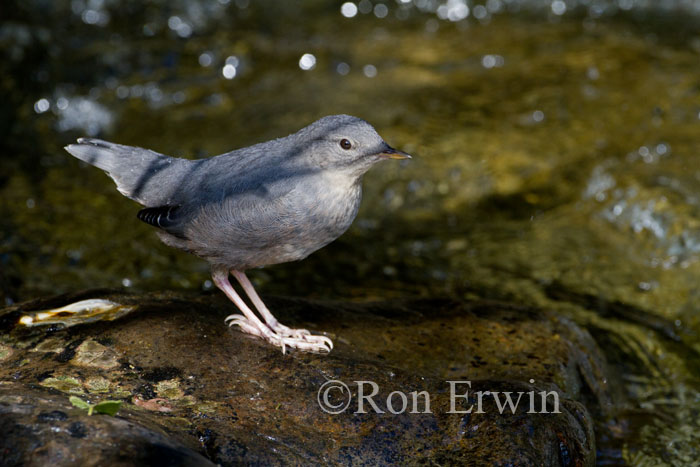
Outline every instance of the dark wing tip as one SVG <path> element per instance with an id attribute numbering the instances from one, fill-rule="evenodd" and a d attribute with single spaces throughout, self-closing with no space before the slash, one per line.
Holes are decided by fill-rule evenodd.
<path id="1" fill-rule="evenodd" d="M 175 215 L 179 209 L 179 206 L 171 206 L 167 205 L 157 207 L 145 208 L 139 211 L 137 214 L 138 219 L 148 224 L 161 228 L 166 229 L 176 224 Z"/>

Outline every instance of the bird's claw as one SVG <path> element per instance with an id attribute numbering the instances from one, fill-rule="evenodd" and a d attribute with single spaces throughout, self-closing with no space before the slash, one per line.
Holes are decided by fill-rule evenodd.
<path id="1" fill-rule="evenodd" d="M 230 327 L 235 325 L 239 327 L 243 332 L 257 336 L 262 338 L 274 345 L 282 348 L 283 353 L 286 353 L 286 347 L 296 348 L 302 350 L 320 352 L 330 352 L 333 348 L 333 343 L 331 339 L 325 336 L 319 335 L 312 335 L 308 330 L 302 329 L 293 329 L 278 323 L 274 329 L 264 324 L 260 327 L 256 325 L 243 315 L 238 314 L 234 314 L 227 317 L 225 320 Z"/>

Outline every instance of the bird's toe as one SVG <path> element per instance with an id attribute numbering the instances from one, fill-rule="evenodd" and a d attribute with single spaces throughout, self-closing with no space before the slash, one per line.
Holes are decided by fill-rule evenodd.
<path id="1" fill-rule="evenodd" d="M 236 326 L 243 332 L 249 334 L 262 338 L 271 344 L 281 348 L 284 354 L 287 348 L 293 348 L 305 351 L 320 352 L 330 352 L 333 348 L 333 343 L 331 339 L 325 336 L 311 334 L 307 329 L 293 329 L 278 323 L 273 329 L 263 324 L 261 327 L 257 326 L 245 316 L 240 314 L 233 314 L 225 318 L 225 321 L 229 327 Z"/>
<path id="2" fill-rule="evenodd" d="M 330 352 L 332 348 L 332 342 L 323 336 L 312 336 L 315 337 L 324 337 L 324 339 L 310 340 L 289 337 L 281 339 L 285 345 L 296 349 L 315 352 Z"/>
<path id="3" fill-rule="evenodd" d="M 271 327 L 273 331 L 282 336 L 287 337 L 300 338 L 304 338 L 304 336 L 311 336 L 311 332 L 305 329 L 293 329 L 279 323 L 277 323 L 275 327 Z"/>
<path id="4" fill-rule="evenodd" d="M 245 333 L 251 334 L 260 337 L 264 337 L 264 333 L 249 320 L 245 316 L 241 315 L 234 314 L 229 316 L 225 320 L 229 327 L 237 326 Z"/>

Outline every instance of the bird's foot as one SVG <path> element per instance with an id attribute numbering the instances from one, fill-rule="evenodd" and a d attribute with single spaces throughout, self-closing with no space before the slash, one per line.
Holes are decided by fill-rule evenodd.
<path id="1" fill-rule="evenodd" d="M 325 336 L 317 335 L 312 335 L 308 330 L 302 329 L 293 329 L 276 322 L 274 328 L 262 323 L 258 326 L 242 314 L 234 314 L 226 317 L 225 322 L 228 322 L 229 327 L 236 325 L 244 332 L 262 338 L 272 344 L 281 348 L 284 354 L 287 347 L 308 351 L 323 352 L 330 352 L 333 347 L 332 340 Z"/>
<path id="2" fill-rule="evenodd" d="M 290 337 L 303 339 L 308 336 L 313 337 L 309 330 L 303 329 L 296 329 L 290 328 L 276 321 L 272 324 L 268 322 L 268 326 L 276 333 L 282 336 L 286 337 Z"/>

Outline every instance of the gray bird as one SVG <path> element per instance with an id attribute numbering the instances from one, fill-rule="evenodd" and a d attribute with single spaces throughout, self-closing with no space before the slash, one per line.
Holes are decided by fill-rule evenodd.
<path id="1" fill-rule="evenodd" d="M 410 156 L 389 146 L 367 121 L 347 115 L 326 116 L 291 135 L 205 159 L 193 160 L 169 157 L 150 150 L 93 139 L 82 138 L 65 148 L 73 156 L 105 171 L 115 182 L 120 193 L 144 206 L 136 215 L 140 220 L 159 228 L 158 235 L 165 244 L 190 252 L 207 260 L 211 265 L 213 281 L 243 313 L 227 316 L 228 326 L 237 325 L 242 331 L 262 338 L 285 351 L 286 347 L 315 351 L 331 351 L 333 344 L 329 337 L 311 334 L 306 329 L 292 329 L 278 322 L 257 294 L 244 272 L 248 269 L 302 259 L 336 239 L 347 230 L 356 216 L 361 200 L 363 174 L 376 163 L 385 159 L 404 159 Z M 235 291 L 228 279 L 229 272 L 235 277 L 261 316 L 262 321 Z"/>

